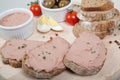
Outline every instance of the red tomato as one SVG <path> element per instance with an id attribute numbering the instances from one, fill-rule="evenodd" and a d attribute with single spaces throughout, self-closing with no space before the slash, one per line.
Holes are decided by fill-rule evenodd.
<path id="1" fill-rule="evenodd" d="M 66 15 L 66 22 L 72 25 L 75 25 L 79 20 L 77 16 L 77 12 L 75 11 L 70 11 L 72 12 L 68 12 Z"/>
<path id="2" fill-rule="evenodd" d="M 34 16 L 40 16 L 42 14 L 40 6 L 37 4 L 32 4 L 30 7 L 30 9 L 32 12 Z"/>

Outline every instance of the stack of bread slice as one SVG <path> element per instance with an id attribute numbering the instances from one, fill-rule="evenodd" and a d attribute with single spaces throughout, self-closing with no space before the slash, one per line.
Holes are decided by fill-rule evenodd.
<path id="1" fill-rule="evenodd" d="M 119 11 L 114 7 L 114 3 L 112 1 L 108 0 L 82 0 L 81 5 L 80 11 L 79 11 L 77 15 L 80 20 L 75 26 L 73 29 L 73 33 L 77 38 L 81 32 L 87 31 L 91 32 L 95 34 L 101 38 L 103 38 L 107 35 L 108 35 L 112 34 L 115 28 L 119 25 L 120 17 Z"/>

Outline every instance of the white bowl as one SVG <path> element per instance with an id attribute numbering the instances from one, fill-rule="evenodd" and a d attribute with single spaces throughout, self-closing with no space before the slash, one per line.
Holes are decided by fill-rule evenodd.
<path id="1" fill-rule="evenodd" d="M 0 19 L 4 18 L 3 17 L 8 15 L 12 13 L 19 12 L 24 12 L 30 15 L 29 19 L 25 22 L 24 23 L 13 27 L 9 27 L 0 25 L 0 36 L 4 38 L 5 39 L 14 39 L 12 38 L 17 39 L 25 39 L 29 37 L 33 32 L 34 29 L 33 16 L 32 12 L 27 9 L 23 8 L 13 8 L 15 9 L 11 9 L 4 12 L 0 14 Z"/>
<path id="2" fill-rule="evenodd" d="M 58 22 L 62 22 L 65 21 L 65 16 L 69 7 L 72 5 L 72 0 L 70 0 L 70 3 L 66 6 L 61 8 L 53 9 L 47 8 L 43 6 L 43 1 L 45 0 L 40 0 L 40 3 L 39 3 L 41 7 L 42 11 L 42 15 L 43 14 L 47 16 L 50 16 L 51 17 Z"/>

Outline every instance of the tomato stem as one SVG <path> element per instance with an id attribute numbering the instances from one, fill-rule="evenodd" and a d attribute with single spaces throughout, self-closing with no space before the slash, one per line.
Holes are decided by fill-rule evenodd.
<path id="1" fill-rule="evenodd" d="M 36 1 L 28 3 L 27 6 L 29 6 L 33 4 L 39 4 L 39 0 L 36 0 Z"/>
<path id="2" fill-rule="evenodd" d="M 71 13 L 74 11 L 72 9 L 68 9 L 68 12 Z"/>

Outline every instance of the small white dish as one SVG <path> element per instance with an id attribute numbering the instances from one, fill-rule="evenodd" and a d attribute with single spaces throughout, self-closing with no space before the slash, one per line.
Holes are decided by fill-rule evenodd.
<path id="1" fill-rule="evenodd" d="M 72 6 L 73 0 L 70 0 L 70 3 L 66 6 L 61 8 L 53 9 L 47 8 L 43 6 L 43 1 L 45 0 L 40 0 L 40 3 L 39 3 L 41 7 L 43 15 L 50 16 L 51 17 L 58 22 L 61 22 L 65 21 L 65 16 L 68 10 L 68 8 L 70 8 Z"/>
<path id="2" fill-rule="evenodd" d="M 23 8 L 15 8 L 8 10 L 0 14 L 0 19 L 1 19 L 6 16 L 12 13 L 19 12 L 24 12 L 28 14 L 30 16 L 28 20 L 25 22 L 19 25 L 12 27 L 11 27 L 0 25 L 0 36 L 4 38 L 5 39 L 14 39 L 12 38 L 17 39 L 25 39 L 32 35 L 34 29 L 33 16 L 32 12 L 30 10 Z"/>

